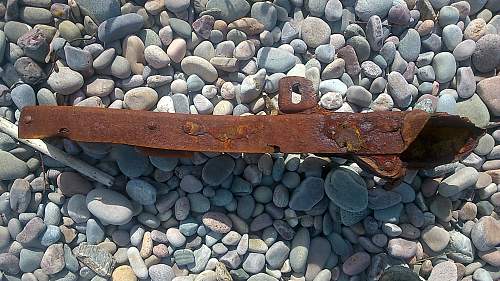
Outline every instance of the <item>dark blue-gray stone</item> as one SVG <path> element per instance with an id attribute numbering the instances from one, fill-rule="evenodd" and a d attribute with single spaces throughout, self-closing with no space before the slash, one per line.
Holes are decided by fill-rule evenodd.
<path id="1" fill-rule="evenodd" d="M 149 164 L 148 158 L 139 152 L 133 147 L 129 146 L 119 146 L 113 149 L 113 153 L 117 162 L 118 166 L 122 173 L 131 178 L 140 177 L 147 169 Z"/>
<path id="2" fill-rule="evenodd" d="M 160 157 L 150 156 L 149 158 L 152 165 L 159 169 L 163 171 L 169 172 L 174 170 L 178 163 L 178 158 Z"/>
<path id="3" fill-rule="evenodd" d="M 393 206 L 385 209 L 377 210 L 374 211 L 374 217 L 378 220 L 384 222 L 397 223 L 399 220 L 400 215 L 403 208 L 403 204 L 399 203 L 399 204 Z"/>
<path id="4" fill-rule="evenodd" d="M 100 24 L 98 28 L 98 37 L 102 42 L 107 43 L 123 38 L 129 34 L 133 34 L 139 31 L 144 26 L 144 21 L 142 17 L 138 14 L 133 13 L 122 15 L 110 18 Z"/>
<path id="5" fill-rule="evenodd" d="M 202 179 L 209 185 L 215 186 L 219 185 L 232 173 L 235 166 L 234 160 L 229 155 L 226 154 L 212 158 L 206 162 L 203 168 L 202 173 Z"/>
<path id="6" fill-rule="evenodd" d="M 26 84 L 22 84 L 12 89 L 11 94 L 11 96 L 12 100 L 17 107 L 21 110 L 22 109 L 26 106 L 31 106 L 36 105 L 36 98 L 35 93 L 33 89 L 30 85 Z"/>
<path id="7" fill-rule="evenodd" d="M 331 171 L 327 176 L 325 182 L 325 191 L 327 195 L 336 205 L 345 210 L 352 212 L 360 212 L 367 208 L 368 204 L 368 194 L 365 181 L 356 173 L 348 168 L 341 167 Z"/>
<path id="8" fill-rule="evenodd" d="M 234 21 L 247 15 L 250 10 L 250 6 L 248 2 L 244 0 L 209 0 L 206 5 L 206 10 L 212 10 L 212 9 L 220 11 L 220 16 L 225 22 L 229 23 Z"/>
<path id="9" fill-rule="evenodd" d="M 398 46 L 398 50 L 401 56 L 404 60 L 408 62 L 415 61 L 418 57 L 420 53 L 421 45 L 420 36 L 418 32 L 414 29 L 410 29 L 402 35 Z"/>
<path id="10" fill-rule="evenodd" d="M 256 19 L 263 24 L 266 30 L 272 30 L 276 25 L 278 14 L 277 10 L 274 5 L 269 2 L 257 2 L 252 5 L 251 10 L 251 17 Z"/>
<path id="11" fill-rule="evenodd" d="M 59 227 L 54 225 L 48 225 L 45 231 L 40 240 L 41 244 L 46 247 L 47 247 L 59 241 L 61 234 Z"/>
<path id="12" fill-rule="evenodd" d="M 97 25 L 104 21 L 110 18 L 118 16 L 121 14 L 120 5 L 120 1 L 116 0 L 76 0 L 82 14 L 88 16 L 92 18 Z"/>
<path id="13" fill-rule="evenodd" d="M 295 57 L 290 53 L 284 50 L 276 48 L 268 47 L 264 47 L 259 50 L 257 54 L 257 63 L 259 68 L 265 68 L 268 73 L 283 73 L 291 69 L 296 63 Z"/>
<path id="14" fill-rule="evenodd" d="M 325 184 L 322 178 L 312 177 L 306 177 L 300 184 L 293 192 L 289 204 L 290 208 L 297 211 L 307 211 L 313 208 L 324 196 Z"/>
<path id="15" fill-rule="evenodd" d="M 128 181 L 126 185 L 126 191 L 130 198 L 142 205 L 151 205 L 156 202 L 156 198 L 157 192 L 154 186 L 147 182 L 143 180 L 139 179 L 133 179 Z"/>
<path id="16" fill-rule="evenodd" d="M 19 256 L 19 266 L 22 272 L 32 272 L 39 268 L 40 268 L 40 263 L 42 259 L 44 253 L 43 251 L 39 251 L 27 249 L 22 249 Z"/>

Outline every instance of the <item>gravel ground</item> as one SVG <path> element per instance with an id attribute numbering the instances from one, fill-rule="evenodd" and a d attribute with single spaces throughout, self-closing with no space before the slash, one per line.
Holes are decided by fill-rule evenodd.
<path id="1" fill-rule="evenodd" d="M 500 145 L 500 130 L 490 130 L 466 159 L 427 170 L 410 171 L 395 189 L 385 190 L 386 182 L 344 159 L 294 154 L 233 154 L 195 153 L 192 158 L 158 158 L 145 156 L 131 147 L 55 140 L 51 143 L 117 178 L 112 189 L 95 182 L 0 133 L 0 280 L 43 281 L 47 280 L 180 281 L 372 280 L 485 281 L 500 280 Z M 495 70 L 500 67 L 500 0 L 276 0 L 272 2 L 236 0 L 68 0 L 9 0 L 0 2 L 0 116 L 16 123 L 22 107 L 34 105 L 66 105 L 211 115 L 264 115 L 268 99 L 276 105 L 278 81 L 285 76 L 302 76 L 312 81 L 321 107 L 338 112 L 396 111 L 417 109 L 461 115 L 483 128 L 500 115 L 500 78 Z"/>

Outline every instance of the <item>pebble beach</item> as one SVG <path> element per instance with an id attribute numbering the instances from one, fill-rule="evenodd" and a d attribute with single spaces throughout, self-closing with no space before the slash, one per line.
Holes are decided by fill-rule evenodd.
<path id="1" fill-rule="evenodd" d="M 16 124 L 25 106 L 76 106 L 186 114 L 247 116 L 269 114 L 269 104 L 277 109 L 279 79 L 296 75 L 311 80 L 320 107 L 333 112 L 359 113 L 421 110 L 431 113 L 445 113 L 466 117 L 478 127 L 489 128 L 472 153 L 462 160 L 425 170 L 410 170 L 395 187 L 347 159 L 309 154 L 256 154 L 195 152 L 191 158 L 167 158 L 147 156 L 133 146 L 78 142 L 60 138 L 45 141 L 115 178 L 114 186 L 108 188 L 0 131 L 0 281 L 16 281 L 233 281 L 500 281 L 500 130 L 495 129 L 500 113 L 500 0 L 162 0 L 1 0 L 0 5 L 0 117 Z M 293 99 L 300 100 L 300 94 L 294 92 Z"/>

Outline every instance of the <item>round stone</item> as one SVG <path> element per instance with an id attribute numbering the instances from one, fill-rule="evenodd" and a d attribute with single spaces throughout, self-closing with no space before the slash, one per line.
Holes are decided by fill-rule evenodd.
<path id="1" fill-rule="evenodd" d="M 364 271 L 370 264 L 371 259 L 369 254 L 365 252 L 357 252 L 348 258 L 344 263 L 342 267 L 343 272 L 351 276 L 356 275 Z"/>
<path id="2" fill-rule="evenodd" d="M 115 191 L 101 188 L 96 188 L 89 192 L 86 197 L 86 202 L 88 210 L 103 223 L 115 225 L 122 225 L 129 222 L 133 215 L 133 208 L 131 202 L 126 197 Z"/>
<path id="3" fill-rule="evenodd" d="M 435 252 L 439 252 L 445 248 L 446 248 L 450 240 L 450 236 L 448 232 L 444 229 L 440 227 L 436 226 L 430 226 L 428 227 L 422 231 L 422 239 L 431 250 Z"/>
<path id="4" fill-rule="evenodd" d="M 355 5 L 355 12 L 358 17 L 363 21 L 367 21 L 371 16 L 376 15 L 381 18 L 385 18 L 389 11 L 392 6 L 392 1 L 388 0 L 376 1 L 378 0 L 358 0 Z"/>
<path id="5" fill-rule="evenodd" d="M 496 56 L 500 51 L 500 35 L 494 34 L 489 34 L 480 38 L 476 43 L 476 47 L 474 52 L 472 56 L 472 62 L 476 69 L 482 72 L 488 72 L 494 69 L 499 65 L 500 61 L 500 56 Z"/>
<path id="6" fill-rule="evenodd" d="M 128 109 L 135 110 L 149 110 L 153 108 L 156 104 L 158 100 L 158 96 L 157 92 L 153 89 L 148 87 L 137 87 L 126 92 L 124 98 L 124 104 Z"/>
<path id="7" fill-rule="evenodd" d="M 189 56 L 182 59 L 181 66 L 182 70 L 188 75 L 195 74 L 207 82 L 211 82 L 215 81 L 218 77 L 217 70 L 206 60 L 200 57 L 193 56 Z"/>
<path id="8" fill-rule="evenodd" d="M 420 53 L 420 45 L 421 47 L 420 37 L 419 33 L 414 29 L 410 29 L 402 34 L 401 38 L 399 43 L 398 50 L 401 56 L 404 60 L 408 62 L 415 61 L 418 57 Z"/>
<path id="9" fill-rule="evenodd" d="M 350 169 L 341 167 L 330 172 L 327 176 L 325 182 L 325 192 L 330 199 L 331 200 L 342 209 L 353 212 L 358 212 L 364 210 L 368 205 L 368 194 L 364 180 L 357 174 Z"/>
<path id="10" fill-rule="evenodd" d="M 72 94 L 78 90 L 83 86 L 84 82 L 83 76 L 79 73 L 73 70 L 68 67 L 60 67 L 58 71 L 52 72 L 47 81 L 50 87 L 56 92 L 62 95 L 68 95 Z"/>
<path id="11" fill-rule="evenodd" d="M 10 153 L 5 151 L 0 151 L 0 179 L 5 180 L 14 180 L 18 178 L 23 178 L 28 175 L 29 171 L 27 164 Z"/>
<path id="12" fill-rule="evenodd" d="M 300 36 L 303 41 L 311 48 L 315 48 L 321 45 L 328 44 L 331 33 L 331 29 L 329 25 L 320 18 L 314 17 L 309 16 L 302 21 L 300 31 Z"/>
<path id="13" fill-rule="evenodd" d="M 226 154 L 212 158 L 206 162 L 203 168 L 202 173 L 202 177 L 203 181 L 210 185 L 215 186 L 221 184 L 227 177 L 231 175 L 235 166 L 234 161 L 229 155 Z"/>
<path id="14" fill-rule="evenodd" d="M 451 81 L 455 75 L 456 69 L 456 62 L 454 57 L 451 53 L 447 52 L 443 52 L 434 56 L 432 64 L 435 73 L 436 79 L 439 83 L 445 83 Z"/>
<path id="15" fill-rule="evenodd" d="M 139 179 L 133 179 L 128 181 L 126 185 L 126 191 L 130 198 L 142 205 L 153 205 L 156 201 L 156 196 L 157 192 L 154 186 L 143 180 Z"/>
<path id="16" fill-rule="evenodd" d="M 134 272 L 130 266 L 126 265 L 122 265 L 116 268 L 115 268 L 113 272 L 111 277 L 112 281 L 137 281 L 137 277 L 135 276 Z"/>
<path id="17" fill-rule="evenodd" d="M 257 57 L 257 64 L 259 68 L 263 68 L 269 73 L 282 73 L 287 71 L 291 69 L 295 64 L 295 57 L 290 53 L 282 49 L 269 47 L 264 47 L 258 50 Z"/>

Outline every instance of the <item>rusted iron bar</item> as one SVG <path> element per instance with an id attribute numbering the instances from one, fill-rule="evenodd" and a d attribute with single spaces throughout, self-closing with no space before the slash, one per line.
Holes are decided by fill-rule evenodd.
<path id="1" fill-rule="evenodd" d="M 352 159 L 381 177 L 395 179 L 402 176 L 406 168 L 427 168 L 462 158 L 472 151 L 483 131 L 464 118 L 442 114 L 431 115 L 419 110 L 402 112 L 342 113 L 333 113 L 319 108 L 311 83 L 306 79 L 298 77 L 289 77 L 281 79 L 278 103 L 280 115 L 230 116 L 193 115 L 94 108 L 55 106 L 27 107 L 23 109 L 19 124 L 20 137 L 32 138 L 63 137 L 78 141 L 126 144 L 150 149 L 161 149 L 183 151 L 236 152 L 251 153 L 280 152 L 287 153 L 308 153 L 336 155 Z M 298 103 L 292 103 L 292 91 L 302 93 L 302 100 Z"/>

